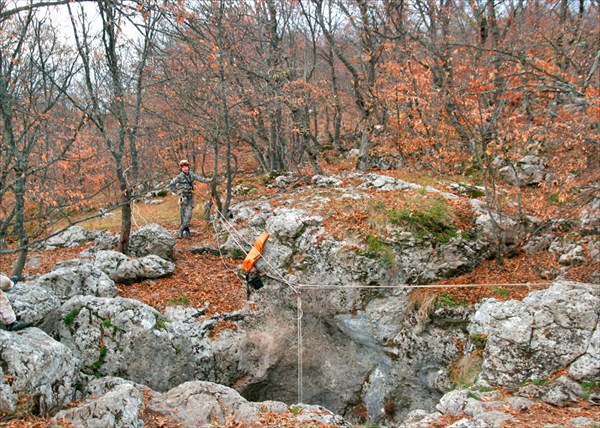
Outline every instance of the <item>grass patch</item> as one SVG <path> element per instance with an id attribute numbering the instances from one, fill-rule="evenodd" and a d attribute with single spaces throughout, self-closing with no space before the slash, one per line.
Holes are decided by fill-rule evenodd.
<path id="1" fill-rule="evenodd" d="M 423 288 L 424 289 L 416 289 L 411 292 L 408 303 L 409 309 L 416 311 L 418 318 L 423 321 L 429 319 L 436 309 L 441 309 L 454 308 L 468 305 L 468 301 L 464 299 L 459 299 L 445 293 L 441 293 Z M 481 340 L 484 340 L 482 336 Z"/>
<path id="2" fill-rule="evenodd" d="M 169 194 L 164 196 L 162 204 L 154 205 L 147 205 L 137 200 L 132 207 L 132 223 L 135 224 L 157 223 L 162 224 L 178 224 L 180 220 L 179 207 L 177 203 L 178 197 L 174 195 Z M 97 217 L 83 222 L 78 225 L 91 230 L 108 231 L 119 231 L 121 224 L 121 212 L 119 208 L 108 213 L 103 217 Z M 203 210 L 195 209 L 193 213 L 193 218 L 197 219 L 203 217 Z M 203 196 L 197 195 L 196 202 L 201 200 Z M 79 216 L 82 218 L 89 216 L 89 213 Z M 78 218 L 73 220 L 79 220 Z"/>
<path id="3" fill-rule="evenodd" d="M 300 414 L 302 410 L 300 407 L 293 405 L 292 405 L 288 407 L 289 412 L 295 415 Z"/>
<path id="4" fill-rule="evenodd" d="M 584 393 L 583 398 L 587 400 L 588 399 L 589 399 L 592 394 L 598 392 L 600 388 L 597 382 L 595 381 L 586 381 L 581 383 L 581 387 L 582 387 Z"/>
<path id="5" fill-rule="evenodd" d="M 458 235 L 452 213 L 444 203 L 438 199 L 431 199 L 421 198 L 420 208 L 411 209 L 407 208 L 388 210 L 386 213 L 390 222 L 393 224 L 407 226 L 412 233 L 417 237 L 421 239 L 430 237 L 434 242 L 441 243 L 446 243 L 452 238 Z"/>
<path id="6" fill-rule="evenodd" d="M 72 325 L 79 314 L 81 310 L 81 308 L 75 308 L 68 313 L 63 317 L 63 321 L 66 326 L 68 326 Z"/>
<path id="7" fill-rule="evenodd" d="M 491 290 L 492 293 L 503 297 L 508 297 L 510 293 L 510 291 L 505 288 L 497 287 Z"/>
<path id="8" fill-rule="evenodd" d="M 231 256 L 233 259 L 240 260 L 245 258 L 245 256 L 244 252 L 240 249 L 236 247 L 231 250 Z"/>
<path id="9" fill-rule="evenodd" d="M 531 384 L 537 386 L 542 386 L 548 383 L 549 381 L 548 379 L 540 378 L 531 378 L 526 380 L 521 383 L 521 386 L 526 386 L 524 385 Z"/>
<path id="10" fill-rule="evenodd" d="M 480 397 L 476 394 L 470 391 L 467 393 L 467 397 L 470 398 L 474 399 L 478 401 L 481 401 Z"/>
<path id="11" fill-rule="evenodd" d="M 411 292 L 408 303 L 409 309 L 416 311 L 417 316 L 420 320 L 424 321 L 428 319 L 435 310 L 435 305 L 437 298 L 437 292 L 429 290 L 423 288 L 421 289 L 416 289 Z"/>
<path id="12" fill-rule="evenodd" d="M 471 340 L 477 349 L 484 349 L 487 343 L 487 336 L 483 334 L 473 333 L 470 337 Z"/>
<path id="13" fill-rule="evenodd" d="M 435 304 L 435 308 L 453 308 L 461 306 L 465 306 L 469 303 L 463 299 L 459 300 L 454 297 L 444 293 L 440 293 L 437 298 Z"/>
<path id="14" fill-rule="evenodd" d="M 382 238 L 371 234 L 367 235 L 367 248 L 364 256 L 375 259 L 376 258 L 381 258 L 382 263 L 385 267 L 392 268 L 397 267 L 394 251 L 384 242 Z"/>
<path id="15" fill-rule="evenodd" d="M 190 301 L 189 297 L 185 296 L 184 294 L 178 293 L 175 297 L 169 300 L 168 299 L 168 304 L 172 306 L 189 306 L 191 301 Z"/>
<path id="16" fill-rule="evenodd" d="M 172 321 L 171 320 L 162 317 L 158 314 L 155 314 L 155 323 L 154 328 L 158 330 L 167 330 L 167 323 Z"/>
<path id="17" fill-rule="evenodd" d="M 462 182 L 457 183 L 461 186 L 464 194 L 469 197 L 475 199 L 485 196 L 485 192 L 477 187 L 463 182 Z"/>

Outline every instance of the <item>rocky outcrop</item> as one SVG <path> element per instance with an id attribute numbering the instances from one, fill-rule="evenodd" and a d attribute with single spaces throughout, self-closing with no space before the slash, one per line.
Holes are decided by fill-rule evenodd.
<path id="1" fill-rule="evenodd" d="M 169 275 L 174 271 L 175 267 L 174 263 L 155 255 L 149 255 L 139 258 L 130 258 L 121 253 L 114 251 L 100 251 L 95 254 L 93 264 L 110 277 L 113 281 L 128 284 L 150 278 L 158 278 Z"/>
<path id="2" fill-rule="evenodd" d="M 214 360 L 210 351 L 212 343 L 205 337 L 217 321 L 209 319 L 200 324 L 196 318 L 180 320 L 169 319 L 154 309 L 136 300 L 120 298 L 104 298 L 88 296 L 76 296 L 65 303 L 60 309 L 61 321 L 56 327 L 54 334 L 64 344 L 70 348 L 81 361 L 83 371 L 94 376 L 121 376 L 159 391 L 164 391 L 191 379 L 211 379 L 210 373 L 217 364 Z"/>
<path id="3" fill-rule="evenodd" d="M 32 283 L 26 283 L 20 282 L 8 293 L 6 294 L 13 308 L 21 321 L 34 325 L 52 323 L 58 310 L 61 305 L 61 300 L 51 292 Z M 46 331 L 48 331 L 45 327 L 40 327 Z"/>
<path id="4" fill-rule="evenodd" d="M 95 239 L 102 233 L 100 232 L 87 229 L 80 226 L 71 226 L 44 241 L 41 249 L 51 249 L 65 247 L 74 247 L 79 246 Z"/>
<path id="5" fill-rule="evenodd" d="M 437 412 L 431 413 L 423 409 L 411 413 L 400 427 L 407 428 L 420 428 L 426 420 L 429 424 L 444 415 L 466 415 L 451 427 L 474 428 L 496 426 L 512 421 L 513 417 L 507 410 L 527 410 L 537 402 L 543 401 L 554 406 L 565 406 L 586 398 L 593 399 L 583 389 L 600 381 L 600 357 L 598 351 L 599 344 L 600 289 L 594 285 L 557 281 L 548 289 L 533 292 L 522 301 L 498 302 L 491 298 L 483 302 L 472 317 L 468 327 L 471 337 L 485 343 L 481 371 L 474 386 L 466 389 L 459 389 L 446 393 L 440 400 L 436 407 Z M 574 418 L 571 426 L 593 427 L 599 423 L 600 419 Z M 511 388 L 512 394 L 501 393 L 495 388 Z M 554 376 L 564 371 L 564 375 Z"/>
<path id="6" fill-rule="evenodd" d="M 118 290 L 114 282 L 102 271 L 98 268 L 88 263 L 69 267 L 61 267 L 36 279 L 34 284 L 48 291 L 57 297 L 63 302 L 74 296 L 81 295 L 92 295 L 102 297 L 113 297 L 118 294 Z"/>
<path id="7" fill-rule="evenodd" d="M 62 410 L 55 415 L 54 422 L 67 422 L 75 426 L 85 428 L 90 427 L 116 428 L 123 427 L 140 428 L 145 426 L 143 421 L 140 417 L 140 412 L 144 409 L 143 396 L 139 390 L 129 383 L 121 383 L 103 395 L 98 397 L 88 398 L 76 407 L 66 410 Z"/>
<path id="8" fill-rule="evenodd" d="M 589 205 L 582 211 L 580 219 L 580 229 L 582 233 L 591 235 L 600 233 L 600 196 L 596 196 Z"/>
<path id="9" fill-rule="evenodd" d="M 150 227 L 141 239 L 137 259 L 108 250 L 89 249 L 78 259 L 59 264 L 51 273 L 16 287 L 8 296 L 22 319 L 39 325 L 17 333 L 0 331 L 0 348 L 4 378 L 0 383 L 0 406 L 13 413 L 18 391 L 32 391 L 37 408 L 54 413 L 71 400 L 82 400 L 74 407 L 56 414 L 57 425 L 61 417 L 77 426 L 143 426 L 142 413 L 152 412 L 170 417 L 187 427 L 213 423 L 256 423 L 266 414 L 294 416 L 298 424 L 374 424 L 417 428 L 447 415 L 465 415 L 455 426 L 476 427 L 498 426 L 513 420 L 509 409 L 526 408 L 537 400 L 561 406 L 583 399 L 600 376 L 599 292 L 593 285 L 558 281 L 547 290 L 535 291 L 522 301 L 500 302 L 490 298 L 475 306 L 440 301 L 429 309 L 417 311 L 412 287 L 469 270 L 494 253 L 493 228 L 500 225 L 507 233 L 502 242 L 513 245 L 528 232 L 521 224 L 493 214 L 472 199 L 478 220 L 473 231 L 460 231 L 443 242 L 417 234 L 401 224 L 387 224 L 376 251 L 371 251 L 363 241 L 350 235 L 338 239 L 325 233 L 326 221 L 312 210 L 341 197 L 351 202 L 368 195 L 361 190 L 388 192 L 418 191 L 453 200 L 454 195 L 375 174 L 355 174 L 352 186 L 345 186 L 344 179 L 314 178 L 314 187 L 297 191 L 298 206 L 284 205 L 273 207 L 265 198 L 233 206 L 229 229 L 222 225 L 229 238 L 220 251 L 240 250 L 240 244 L 248 248 L 263 229 L 272 234 L 257 265 L 266 287 L 252 294 L 250 305 L 237 313 L 206 316 L 202 309 L 177 307 L 160 312 L 138 301 L 115 297 L 115 282 L 128 283 L 169 274 L 176 266 L 167 259 L 171 240 L 160 230 Z M 473 389 L 457 389 L 450 369 L 476 349 L 481 369 Z M 579 253 L 566 242 L 561 247 L 550 233 L 540 244 L 571 256 L 574 264 Z M 142 242 L 156 235 L 164 237 L 163 256 L 143 253 L 163 251 Z M 208 336 L 219 321 L 235 322 L 237 328 L 221 331 L 217 339 Z M 58 374 L 40 376 L 27 358 L 32 357 Z M 505 397 L 495 391 L 483 393 L 482 389 L 512 388 L 513 396 Z M 293 177 L 273 181 L 278 186 L 295 186 Z M 11 351 L 12 342 L 19 343 L 20 357 Z M 296 403 L 300 401 L 319 404 L 331 410 Z M 34 339 L 44 344 L 32 351 Z M 323 194 L 312 194 L 317 187 Z"/>
<path id="10" fill-rule="evenodd" d="M 546 176 L 545 165 L 546 159 L 530 155 L 524 157 L 513 163 L 504 159 L 498 158 L 494 160 L 494 166 L 498 168 L 498 173 L 503 180 L 510 184 L 522 186 L 533 186 L 543 182 Z"/>

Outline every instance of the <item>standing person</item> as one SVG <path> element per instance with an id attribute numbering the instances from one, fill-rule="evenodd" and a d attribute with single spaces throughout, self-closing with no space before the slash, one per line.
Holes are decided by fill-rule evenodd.
<path id="1" fill-rule="evenodd" d="M 20 330 L 30 325 L 16 320 L 16 316 L 9 300 L 4 292 L 11 289 L 17 281 L 15 277 L 12 279 L 3 274 L 0 274 L 0 322 L 5 325 L 6 330 L 13 331 Z"/>
<path id="2" fill-rule="evenodd" d="M 181 225 L 177 235 L 179 239 L 183 238 L 184 231 L 188 238 L 192 236 L 189 227 L 191 221 L 194 204 L 194 181 L 205 183 L 212 181 L 207 178 L 190 171 L 189 161 L 185 160 L 179 161 L 180 173 L 170 182 L 168 186 L 170 190 L 180 196 L 179 201 L 181 221 Z"/>

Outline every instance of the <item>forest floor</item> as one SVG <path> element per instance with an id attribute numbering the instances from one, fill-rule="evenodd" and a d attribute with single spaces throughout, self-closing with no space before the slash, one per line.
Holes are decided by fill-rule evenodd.
<path id="1" fill-rule="evenodd" d="M 120 296 L 139 300 L 163 312 L 166 306 L 181 304 L 204 308 L 207 315 L 237 311 L 248 303 L 245 283 L 237 273 L 242 262 L 225 255 L 195 254 L 190 251 L 194 247 L 206 246 L 217 249 L 221 243 L 215 241 L 215 232 L 209 224 L 200 218 L 200 213 L 196 212 L 192 225 L 193 236 L 189 239 L 176 240 L 175 253 L 176 268 L 174 273 L 167 277 L 131 285 L 118 284 Z M 540 272 L 559 268 L 555 256 L 549 253 L 532 254 L 520 253 L 514 257 L 505 259 L 501 265 L 492 260 L 485 262 L 473 271 L 440 283 L 451 285 L 464 284 L 491 284 L 540 283 L 546 282 L 540 276 Z M 550 423 L 561 426 L 574 417 L 598 417 L 598 408 L 590 406 L 589 402 L 581 401 L 560 409 L 541 402 L 524 412 L 518 412 L 508 409 L 501 409 L 513 415 L 516 421 L 505 424 L 505 428 L 528 427 L 540 427 Z M 493 297 L 499 300 L 522 299 L 534 289 L 544 288 L 544 285 L 515 287 L 498 285 L 477 287 L 450 287 L 443 290 L 419 290 L 414 293 L 444 293 L 445 298 L 462 303 L 472 303 L 487 297 Z M 48 273 L 57 262 L 75 258 L 86 246 L 73 248 L 64 248 L 30 253 L 23 276 Z M 4 420 L 0 417 L 0 427 L 47 427 L 48 419 L 24 414 L 21 419 Z M 147 428 L 173 428 L 181 426 L 177 421 L 146 411 L 142 414 Z M 265 414 L 263 423 L 253 426 L 301 426 L 294 422 L 294 415 L 273 415 Z M 569 279 L 585 281 L 592 270 L 598 267 L 586 265 L 571 271 Z M 15 254 L 0 255 L 0 271 L 9 272 L 15 260 Z M 175 235 L 178 226 L 177 219 L 172 216 L 158 221 Z M 445 427 L 460 419 L 461 415 L 452 417 L 445 416 L 430 427 L 435 428 Z M 235 328 L 235 324 L 222 322 L 215 328 L 216 335 L 222 328 Z M 145 213 L 143 218 L 153 218 L 151 213 Z M 241 426 L 232 422 L 227 427 Z"/>

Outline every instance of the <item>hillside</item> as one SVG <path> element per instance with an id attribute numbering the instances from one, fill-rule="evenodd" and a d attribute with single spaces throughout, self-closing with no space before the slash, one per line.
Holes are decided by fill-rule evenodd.
<path id="1" fill-rule="evenodd" d="M 168 306 L 178 305 L 205 308 L 208 314 L 234 312 L 250 304 L 251 311 L 256 303 L 247 303 L 245 285 L 236 272 L 242 259 L 231 259 L 231 253 L 218 255 L 200 254 L 194 249 L 203 248 L 218 248 L 224 244 L 215 232 L 214 228 L 201 219 L 197 210 L 192 226 L 195 235 L 190 239 L 177 240 L 175 247 L 176 271 L 170 276 L 131 285 L 119 285 L 119 296 L 134 298 L 162 311 Z M 534 289 L 542 289 L 542 285 L 527 287 L 512 287 L 508 284 L 537 283 L 548 282 L 547 272 L 558 272 L 560 268 L 556 254 L 545 251 L 532 254 L 517 250 L 512 257 L 505 257 L 502 265 L 493 260 L 485 261 L 469 272 L 439 282 L 439 284 L 484 284 L 482 287 L 453 287 L 433 290 L 434 295 L 441 295 L 444 300 L 466 304 L 475 303 L 486 297 L 492 297 L 499 301 L 514 299 L 520 300 Z M 358 237 L 365 239 L 376 231 L 381 231 L 377 217 L 381 212 L 371 210 L 379 204 L 388 203 L 399 209 L 398 201 L 378 201 L 371 200 L 357 202 L 351 206 L 332 204 L 319 207 L 315 212 L 331 214 L 324 220 L 330 235 L 352 235 L 360 230 Z M 554 408 L 543 402 L 522 414 L 513 414 L 520 422 L 503 426 L 538 426 L 546 421 L 557 421 L 570 419 L 576 416 L 590 416 L 596 413 L 588 402 L 582 401 L 570 407 Z M 302 185 L 294 181 L 282 187 L 264 187 L 251 177 L 250 182 L 254 191 L 249 195 L 239 197 L 239 202 L 257 200 L 266 198 L 273 207 L 282 206 L 289 207 L 293 204 L 303 206 Z M 25 274 L 34 275 L 48 272 L 55 263 L 75 257 L 87 246 L 72 248 L 64 248 L 31 253 Z M 588 282 L 598 265 L 591 258 L 585 263 L 570 268 L 564 274 L 566 278 Z M 145 414 L 147 426 L 165 427 L 178 425 L 152 414 Z M 154 206 L 139 203 L 138 208 L 139 219 L 152 223 Z M 453 215 L 468 225 L 470 220 L 461 204 L 453 204 Z M 41 421 L 29 415 L 25 420 L 8 422 L 8 426 L 34 426 Z M 435 427 L 447 426 L 461 418 L 445 416 L 430 426 Z M 215 328 L 215 338 L 222 329 L 237 329 L 236 323 L 222 321 Z M 431 296 L 432 290 L 420 289 L 413 293 L 415 300 L 424 300 L 423 293 Z M 174 234 L 177 227 L 177 222 L 163 222 L 162 226 Z M 12 261 L 11 256 L 4 255 L 0 259 L 3 266 L 8 266 Z M 174 206 L 173 198 L 169 195 L 163 199 L 166 206 Z M 103 229 L 114 227 L 109 224 L 99 226 Z M 380 192 L 372 191 L 372 195 L 381 196 Z M 380 251 L 379 256 L 386 254 Z"/>

